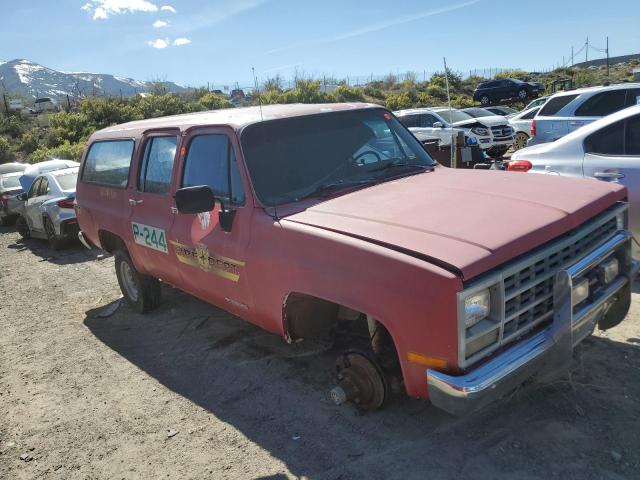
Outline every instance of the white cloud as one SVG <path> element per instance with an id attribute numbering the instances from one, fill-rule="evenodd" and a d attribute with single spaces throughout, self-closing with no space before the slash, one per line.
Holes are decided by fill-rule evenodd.
<path id="1" fill-rule="evenodd" d="M 157 20 L 152 24 L 154 28 L 160 28 L 167 27 L 169 24 L 169 22 L 161 20 Z"/>
<path id="2" fill-rule="evenodd" d="M 89 12 L 93 14 L 92 17 L 94 20 L 101 19 L 106 19 L 110 16 L 120 14 L 139 12 L 158 12 L 158 6 L 147 0 L 89 0 L 81 9 Z"/>
<path id="3" fill-rule="evenodd" d="M 187 38 L 181 37 L 180 38 L 176 38 L 173 42 L 173 45 L 177 46 L 181 46 L 190 44 L 191 42 L 191 40 Z"/>
<path id="4" fill-rule="evenodd" d="M 165 11 L 170 12 L 175 14 L 176 13 L 176 9 L 172 6 L 168 5 L 165 5 L 160 8 L 161 11 Z"/>
<path id="5" fill-rule="evenodd" d="M 167 47 L 168 47 L 169 43 L 168 39 L 162 39 L 158 38 L 158 39 L 151 41 L 147 42 L 148 45 L 154 48 L 159 49 L 163 49 Z"/>

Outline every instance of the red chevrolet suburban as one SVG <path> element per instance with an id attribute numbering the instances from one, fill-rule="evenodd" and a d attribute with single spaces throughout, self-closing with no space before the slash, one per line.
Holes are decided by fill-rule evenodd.
<path id="1" fill-rule="evenodd" d="M 380 407 L 398 384 L 412 397 L 425 398 L 450 413 L 463 414 L 486 405 L 532 377 L 550 377 L 566 370 L 574 347 L 597 327 L 610 328 L 622 321 L 629 309 L 631 282 L 637 268 L 631 256 L 625 189 L 617 184 L 544 176 L 524 176 L 505 172 L 451 170 L 436 164 L 406 128 L 385 108 L 367 104 L 324 104 L 320 105 L 278 105 L 205 112 L 133 122 L 107 128 L 92 135 L 83 157 L 77 188 L 77 211 L 83 243 L 114 253 L 117 278 L 126 301 L 139 313 L 153 309 L 160 301 L 160 281 L 170 284 L 285 338 L 288 342 L 304 339 L 331 339 L 341 346 L 336 383 L 330 394 L 337 404 L 350 401 L 367 410 Z"/>

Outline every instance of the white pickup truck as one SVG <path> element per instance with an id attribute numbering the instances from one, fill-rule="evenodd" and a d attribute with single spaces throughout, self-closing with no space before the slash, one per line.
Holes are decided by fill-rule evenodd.
<path id="1" fill-rule="evenodd" d="M 475 118 L 461 111 L 444 107 L 437 108 L 422 108 L 402 110 L 394 112 L 398 119 L 421 141 L 435 137 L 439 139 L 441 146 L 451 146 L 451 139 L 460 132 L 464 133 L 466 138 L 475 138 L 481 149 L 489 156 L 493 158 L 500 158 L 512 144 L 514 139 L 514 131 L 504 116 L 491 116 Z"/>

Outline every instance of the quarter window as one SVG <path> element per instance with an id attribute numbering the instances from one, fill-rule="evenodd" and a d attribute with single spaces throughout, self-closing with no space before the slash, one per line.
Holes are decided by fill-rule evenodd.
<path id="1" fill-rule="evenodd" d="M 202 135 L 194 137 L 190 144 L 185 162 L 182 186 L 185 187 L 203 185 L 208 185 L 218 197 L 234 204 L 244 204 L 245 196 L 233 146 L 226 135 L 216 134 Z"/>
<path id="2" fill-rule="evenodd" d="M 138 191 L 159 194 L 165 194 L 169 191 L 171 182 L 173 167 L 177 145 L 177 139 L 175 136 L 151 137 L 146 143 L 138 180 Z"/>
<path id="3" fill-rule="evenodd" d="M 128 140 L 119 140 L 97 141 L 92 144 L 86 157 L 82 175 L 82 181 L 96 183 L 125 188 L 127 185 L 129 172 L 134 146 L 134 140 L 126 139 Z"/>
<path id="4" fill-rule="evenodd" d="M 543 107 L 539 114 L 541 116 L 552 116 L 556 114 L 563 108 L 576 98 L 579 96 L 577 95 L 561 95 L 561 96 L 550 98 Z"/>
<path id="5" fill-rule="evenodd" d="M 617 89 L 596 94 L 587 100 L 576 110 L 575 115 L 578 116 L 585 116 L 602 117 L 618 111 L 625 107 L 626 90 L 622 89 Z"/>
<path id="6" fill-rule="evenodd" d="M 640 115 L 627 119 L 626 132 L 626 154 L 633 156 L 640 156 Z"/>

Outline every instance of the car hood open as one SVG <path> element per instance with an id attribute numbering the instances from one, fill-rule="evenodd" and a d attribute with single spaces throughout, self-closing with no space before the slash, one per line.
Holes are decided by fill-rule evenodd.
<path id="1" fill-rule="evenodd" d="M 461 127 L 472 126 L 477 124 L 481 124 L 487 127 L 499 126 L 503 126 L 508 125 L 507 119 L 503 116 L 494 115 L 496 116 L 489 116 L 474 118 L 453 123 L 453 127 Z"/>
<path id="2" fill-rule="evenodd" d="M 303 211 L 286 216 L 281 223 L 293 222 L 337 232 L 400 251 L 424 259 L 458 274 L 467 280 L 531 250 L 573 229 L 625 197 L 627 191 L 618 184 L 553 176 L 528 175 L 498 171 L 458 170 L 437 167 L 433 172 L 420 174 L 380 184 L 317 203 Z"/>

